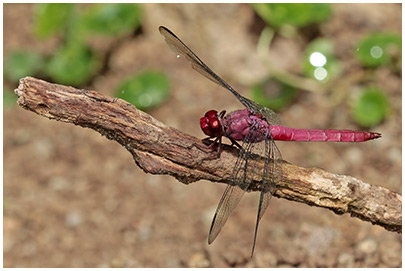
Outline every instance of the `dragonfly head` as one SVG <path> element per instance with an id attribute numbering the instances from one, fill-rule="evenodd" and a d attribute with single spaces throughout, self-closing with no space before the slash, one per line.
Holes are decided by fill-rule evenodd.
<path id="1" fill-rule="evenodd" d="M 223 128 L 217 111 L 215 110 L 210 110 L 203 116 L 205 117 L 200 118 L 200 126 L 202 130 L 207 136 L 212 137 L 218 137 L 222 136 Z"/>

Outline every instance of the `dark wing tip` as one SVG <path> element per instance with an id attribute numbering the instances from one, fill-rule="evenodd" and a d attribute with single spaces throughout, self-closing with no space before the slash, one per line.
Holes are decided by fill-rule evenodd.
<path id="1" fill-rule="evenodd" d="M 170 30 L 164 26 L 159 26 L 159 32 L 163 35 L 166 33 L 172 34 L 171 35 L 176 37 L 176 35 Z"/>
<path id="2" fill-rule="evenodd" d="M 159 28 L 158 28 L 160 33 L 162 34 L 162 32 L 164 32 L 168 30 L 167 28 L 163 26 L 159 26 Z"/>
<path id="3" fill-rule="evenodd" d="M 213 232 L 210 232 L 208 238 L 208 243 L 209 245 L 213 243 L 218 235 L 218 233 L 214 234 L 211 233 Z"/>
<path id="4" fill-rule="evenodd" d="M 210 229 L 208 237 L 208 244 L 210 245 L 216 238 L 217 234 L 214 235 L 213 232 L 214 225 L 216 220 L 216 216 L 217 214 L 215 213 Z"/>

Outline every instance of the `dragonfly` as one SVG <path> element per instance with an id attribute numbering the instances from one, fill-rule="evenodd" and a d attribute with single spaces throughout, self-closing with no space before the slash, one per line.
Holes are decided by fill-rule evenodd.
<path id="1" fill-rule="evenodd" d="M 252 185 L 260 183 L 260 194 L 252 247 L 251 256 L 253 258 L 259 223 L 269 204 L 270 199 L 276 190 L 275 183 L 277 179 L 282 177 L 282 156 L 274 141 L 278 140 L 285 141 L 317 141 L 340 142 L 362 142 L 382 137 L 380 133 L 348 130 L 324 129 L 298 129 L 282 126 L 278 115 L 273 111 L 241 95 L 212 70 L 184 43 L 171 31 L 164 26 L 160 26 L 159 30 L 166 42 L 177 55 L 185 57 L 190 63 L 192 68 L 207 78 L 231 92 L 246 108 L 234 111 L 226 115 L 226 111 L 209 110 L 200 120 L 200 126 L 203 132 L 210 138 L 216 138 L 211 146 L 218 142 L 218 159 L 222 142 L 222 137 L 226 137 L 239 148 L 239 154 L 231 175 L 230 180 L 217 207 L 209 232 L 208 241 L 209 245 L 215 240 L 229 217 L 240 201 L 246 191 L 253 190 Z M 259 167 L 260 156 L 263 160 L 264 166 Z M 240 144 L 236 141 L 243 142 Z"/>

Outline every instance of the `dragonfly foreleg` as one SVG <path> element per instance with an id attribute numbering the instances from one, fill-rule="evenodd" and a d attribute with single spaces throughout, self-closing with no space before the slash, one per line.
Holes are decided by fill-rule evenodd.
<path id="1" fill-rule="evenodd" d="M 229 139 L 231 140 L 232 144 L 231 146 L 235 146 L 234 145 L 238 147 L 240 149 L 242 149 L 241 145 L 234 140 L 234 139 L 230 137 Z"/>
<path id="2" fill-rule="evenodd" d="M 205 142 L 207 142 L 207 140 L 210 144 L 208 147 L 209 151 L 206 147 L 204 147 L 197 143 L 194 143 L 189 146 L 186 148 L 190 149 L 194 147 L 206 153 L 208 153 L 208 156 L 202 158 L 196 162 L 196 165 L 200 165 L 203 161 L 210 160 L 214 160 L 219 158 L 220 156 L 221 151 L 222 137 L 217 137 L 213 142 L 209 141 L 212 137 L 208 137 L 203 139 L 202 140 L 205 145 L 209 144 Z M 218 146 L 216 151 L 215 149 L 215 144 L 218 143 Z"/>

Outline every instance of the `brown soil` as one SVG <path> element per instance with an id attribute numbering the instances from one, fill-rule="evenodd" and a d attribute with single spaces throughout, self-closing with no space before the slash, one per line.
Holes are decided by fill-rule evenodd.
<path id="1" fill-rule="evenodd" d="M 401 267 L 401 236 L 347 215 L 339 216 L 327 210 L 279 199 L 273 199 L 260 225 L 255 255 L 251 260 L 250 255 L 257 204 L 257 193 L 247 194 L 229 220 L 214 244 L 207 245 L 207 234 L 213 214 L 225 186 L 202 181 L 186 186 L 171 177 L 147 175 L 137 167 L 129 153 L 119 145 L 90 130 L 45 119 L 15 106 L 4 109 L 4 244 L 4 267 Z M 266 71 L 256 53 L 256 45 L 261 24 L 249 5 L 145 4 L 141 33 L 122 42 L 112 54 L 109 69 L 103 76 L 96 77 L 92 85 L 82 87 L 111 95 L 123 78 L 138 71 L 152 69 L 165 71 L 172 81 L 171 97 L 166 103 L 149 113 L 162 122 L 203 139 L 198 122 L 199 117 L 209 109 L 225 109 L 229 112 L 242 106 L 229 93 L 194 72 L 187 63 L 177 61 L 164 42 L 157 29 L 160 24 L 169 27 L 193 48 L 195 52 L 219 74 L 244 95 L 249 96 L 248 88 L 254 82 L 264 78 Z M 331 172 L 354 176 L 371 184 L 383 186 L 401 193 L 401 109 L 401 76 L 395 75 L 387 68 L 380 68 L 375 77 L 377 84 L 384 88 L 389 98 L 391 113 L 384 123 L 372 129 L 383 134 L 381 139 L 359 144 L 278 142 L 284 159 L 299 166 L 323 168 Z M 377 31 L 401 32 L 401 4 L 341 4 L 333 6 L 333 17 L 319 29 L 322 35 L 333 40 L 337 54 L 348 74 L 359 68 L 353 54 L 353 47 L 365 34 Z M 299 128 L 336 128 L 359 129 L 352 120 L 348 101 L 336 102 L 335 96 L 302 91 L 294 104 L 279 113 L 284 125 Z M 58 39 L 39 41 L 32 36 L 33 4 L 5 4 L 4 9 L 4 55 L 18 49 L 34 50 L 50 54 L 58 45 Z M 277 37 L 272 47 L 271 56 L 274 64 L 292 72 L 298 71 L 304 42 Z M 89 42 L 101 50 L 112 41 L 100 38 Z M 8 84 L 10 90 L 17 84 Z"/>

